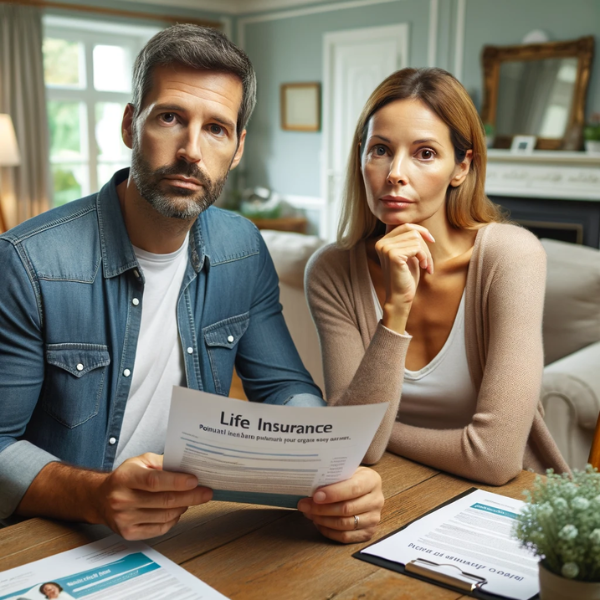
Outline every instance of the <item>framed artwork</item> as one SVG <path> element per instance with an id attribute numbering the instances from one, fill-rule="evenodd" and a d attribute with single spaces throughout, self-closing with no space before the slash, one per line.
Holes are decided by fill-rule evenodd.
<path id="1" fill-rule="evenodd" d="M 284 130 L 295 131 L 319 131 L 321 126 L 320 83 L 290 83 L 286 84 L 282 84 L 280 93 L 281 101 L 281 128 Z"/>
<path id="2" fill-rule="evenodd" d="M 536 145 L 537 137 L 532 135 L 515 135 L 512 140 L 511 147 L 511 152 L 521 154 L 528 154 L 532 153 Z"/>

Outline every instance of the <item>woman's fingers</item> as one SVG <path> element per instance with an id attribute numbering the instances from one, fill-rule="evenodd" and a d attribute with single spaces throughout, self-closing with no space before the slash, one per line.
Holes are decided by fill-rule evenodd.
<path id="1" fill-rule="evenodd" d="M 432 256 L 427 242 L 433 242 L 434 238 L 426 228 L 420 225 L 412 224 L 404 224 L 393 228 L 375 243 L 375 249 L 378 255 L 384 281 L 385 297 L 385 305 L 391 307 L 386 314 L 384 310 L 384 325 L 402 333 L 405 329 L 407 312 L 412 304 L 420 279 L 420 271 L 423 270 L 430 274 L 434 273 L 434 265 Z M 394 309 L 398 311 L 400 318 L 393 316 Z"/>
<path id="2" fill-rule="evenodd" d="M 384 237 L 388 237 L 389 236 L 394 237 L 402 234 L 409 230 L 417 231 L 421 234 L 424 239 L 432 243 L 435 243 L 435 239 L 426 227 L 413 223 L 405 223 L 407 224 L 395 225 L 386 225 L 386 233 Z"/>
<path id="3" fill-rule="evenodd" d="M 433 272 L 433 261 L 430 249 L 417 232 L 414 237 L 405 238 L 401 237 L 387 240 L 379 246 L 378 251 L 380 257 L 380 261 L 384 269 L 393 265 L 400 266 L 406 264 L 409 259 L 415 257 L 418 261 L 422 269 L 427 271 L 432 274 Z"/>

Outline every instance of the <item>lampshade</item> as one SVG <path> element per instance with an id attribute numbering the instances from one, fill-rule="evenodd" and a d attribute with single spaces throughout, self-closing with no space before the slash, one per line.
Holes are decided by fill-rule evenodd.
<path id="1" fill-rule="evenodd" d="M 20 155 L 13 125 L 11 117 L 7 114 L 0 114 L 0 166 L 16 166 L 20 164 Z"/>

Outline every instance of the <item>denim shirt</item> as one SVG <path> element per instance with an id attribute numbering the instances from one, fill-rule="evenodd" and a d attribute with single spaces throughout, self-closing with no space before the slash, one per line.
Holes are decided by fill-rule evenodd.
<path id="1" fill-rule="evenodd" d="M 39 471 L 49 462 L 59 460 L 86 468 L 111 470 L 132 379 L 143 305 L 144 281 L 123 221 L 116 186 L 128 176 L 128 169 L 119 172 L 97 193 L 35 217 L 0 236 L 0 393 L 0 519 L 11 514 Z M 282 404 L 299 393 L 322 397 L 299 358 L 282 316 L 277 274 L 260 233 L 252 223 L 230 212 L 210 207 L 199 216 L 190 232 L 189 259 L 177 302 L 177 321 L 188 387 L 227 396 L 235 364 L 250 400 Z"/>

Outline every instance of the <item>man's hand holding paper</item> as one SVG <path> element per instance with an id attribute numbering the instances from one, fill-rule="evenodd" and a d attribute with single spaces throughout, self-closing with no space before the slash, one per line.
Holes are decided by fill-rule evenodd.
<path id="1" fill-rule="evenodd" d="M 199 486 L 196 476 L 162 470 L 163 456 L 151 453 L 129 459 L 105 478 L 98 495 L 103 521 L 126 539 L 135 540 L 162 535 L 174 525 L 189 506 L 205 503 L 212 499 L 212 490 Z"/>
<path id="2" fill-rule="evenodd" d="M 311 498 L 302 499 L 298 504 L 298 509 L 304 513 L 307 518 L 311 520 L 322 534 L 334 540 L 344 543 L 353 543 L 367 541 L 373 536 L 380 521 L 384 501 L 381 478 L 378 473 L 369 468 L 359 467 L 351 478 L 319 489 Z"/>

